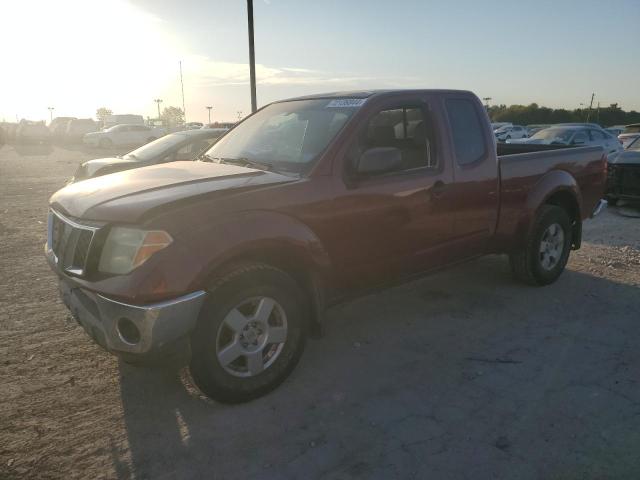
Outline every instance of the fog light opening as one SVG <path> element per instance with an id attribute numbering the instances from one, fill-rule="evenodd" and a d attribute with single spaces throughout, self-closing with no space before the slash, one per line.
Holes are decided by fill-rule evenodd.
<path id="1" fill-rule="evenodd" d="M 122 341 L 130 345 L 137 345 L 140 341 L 140 332 L 138 328 L 132 321 L 127 318 L 120 318 L 117 323 L 117 330 L 120 337 Z"/>

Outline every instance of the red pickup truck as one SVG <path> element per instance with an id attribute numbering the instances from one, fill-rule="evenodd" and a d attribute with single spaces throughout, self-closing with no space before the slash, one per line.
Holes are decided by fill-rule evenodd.
<path id="1" fill-rule="evenodd" d="M 600 211 L 606 178 L 606 155 L 601 148 L 560 148 L 532 145 L 496 145 L 486 113 L 479 99 L 470 92 L 447 90 L 413 90 L 340 93 L 311 96 L 272 103 L 235 126 L 197 162 L 166 163 L 79 182 L 57 191 L 51 198 L 46 255 L 59 280 L 62 298 L 80 324 L 103 347 L 130 360 L 145 359 L 188 347 L 192 376 L 202 392 L 222 402 L 241 402 L 263 395 L 284 380 L 297 363 L 309 333 L 318 332 L 326 307 L 345 298 L 484 254 L 507 253 L 515 276 L 532 285 L 554 283 L 565 267 L 571 249 L 580 248 L 582 221 Z"/>

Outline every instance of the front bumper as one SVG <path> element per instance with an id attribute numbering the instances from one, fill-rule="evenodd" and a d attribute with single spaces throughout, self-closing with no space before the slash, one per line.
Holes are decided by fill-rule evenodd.
<path id="1" fill-rule="evenodd" d="M 201 307 L 206 295 L 205 291 L 199 291 L 167 301 L 141 306 L 127 304 L 110 299 L 85 289 L 73 286 L 62 278 L 59 285 L 61 298 L 76 320 L 95 341 L 104 348 L 114 353 L 120 353 L 137 356 L 144 356 L 164 350 L 174 343 L 185 337 L 194 329 Z M 132 340 L 131 323 L 135 326 L 134 333 L 137 329 L 136 341 Z"/>

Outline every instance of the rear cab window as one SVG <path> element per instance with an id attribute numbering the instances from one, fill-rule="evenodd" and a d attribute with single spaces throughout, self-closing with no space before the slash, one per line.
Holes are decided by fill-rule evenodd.
<path id="1" fill-rule="evenodd" d="M 466 98 L 449 98 L 445 100 L 445 106 L 449 121 L 456 159 L 459 165 L 469 165 L 481 160 L 486 156 L 487 150 L 483 126 L 482 122 L 474 102 Z"/>

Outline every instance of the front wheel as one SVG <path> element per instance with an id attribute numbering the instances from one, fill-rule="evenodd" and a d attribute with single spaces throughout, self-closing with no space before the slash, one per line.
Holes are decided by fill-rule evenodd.
<path id="1" fill-rule="evenodd" d="M 540 209 L 522 251 L 509 255 L 512 272 L 517 279 L 529 284 L 541 286 L 553 283 L 563 272 L 568 261 L 572 242 L 572 231 L 570 218 L 565 210 L 557 206 L 551 205 L 543 205 Z"/>
<path id="2" fill-rule="evenodd" d="M 192 336 L 192 357 L 189 369 L 196 384 L 207 396 L 225 403 L 241 403 L 258 397 L 276 388 L 291 372 L 298 362 L 304 348 L 307 322 L 304 296 L 294 280 L 284 272 L 271 266 L 256 263 L 239 266 L 228 274 L 215 282 L 200 314 L 197 326 Z"/>

